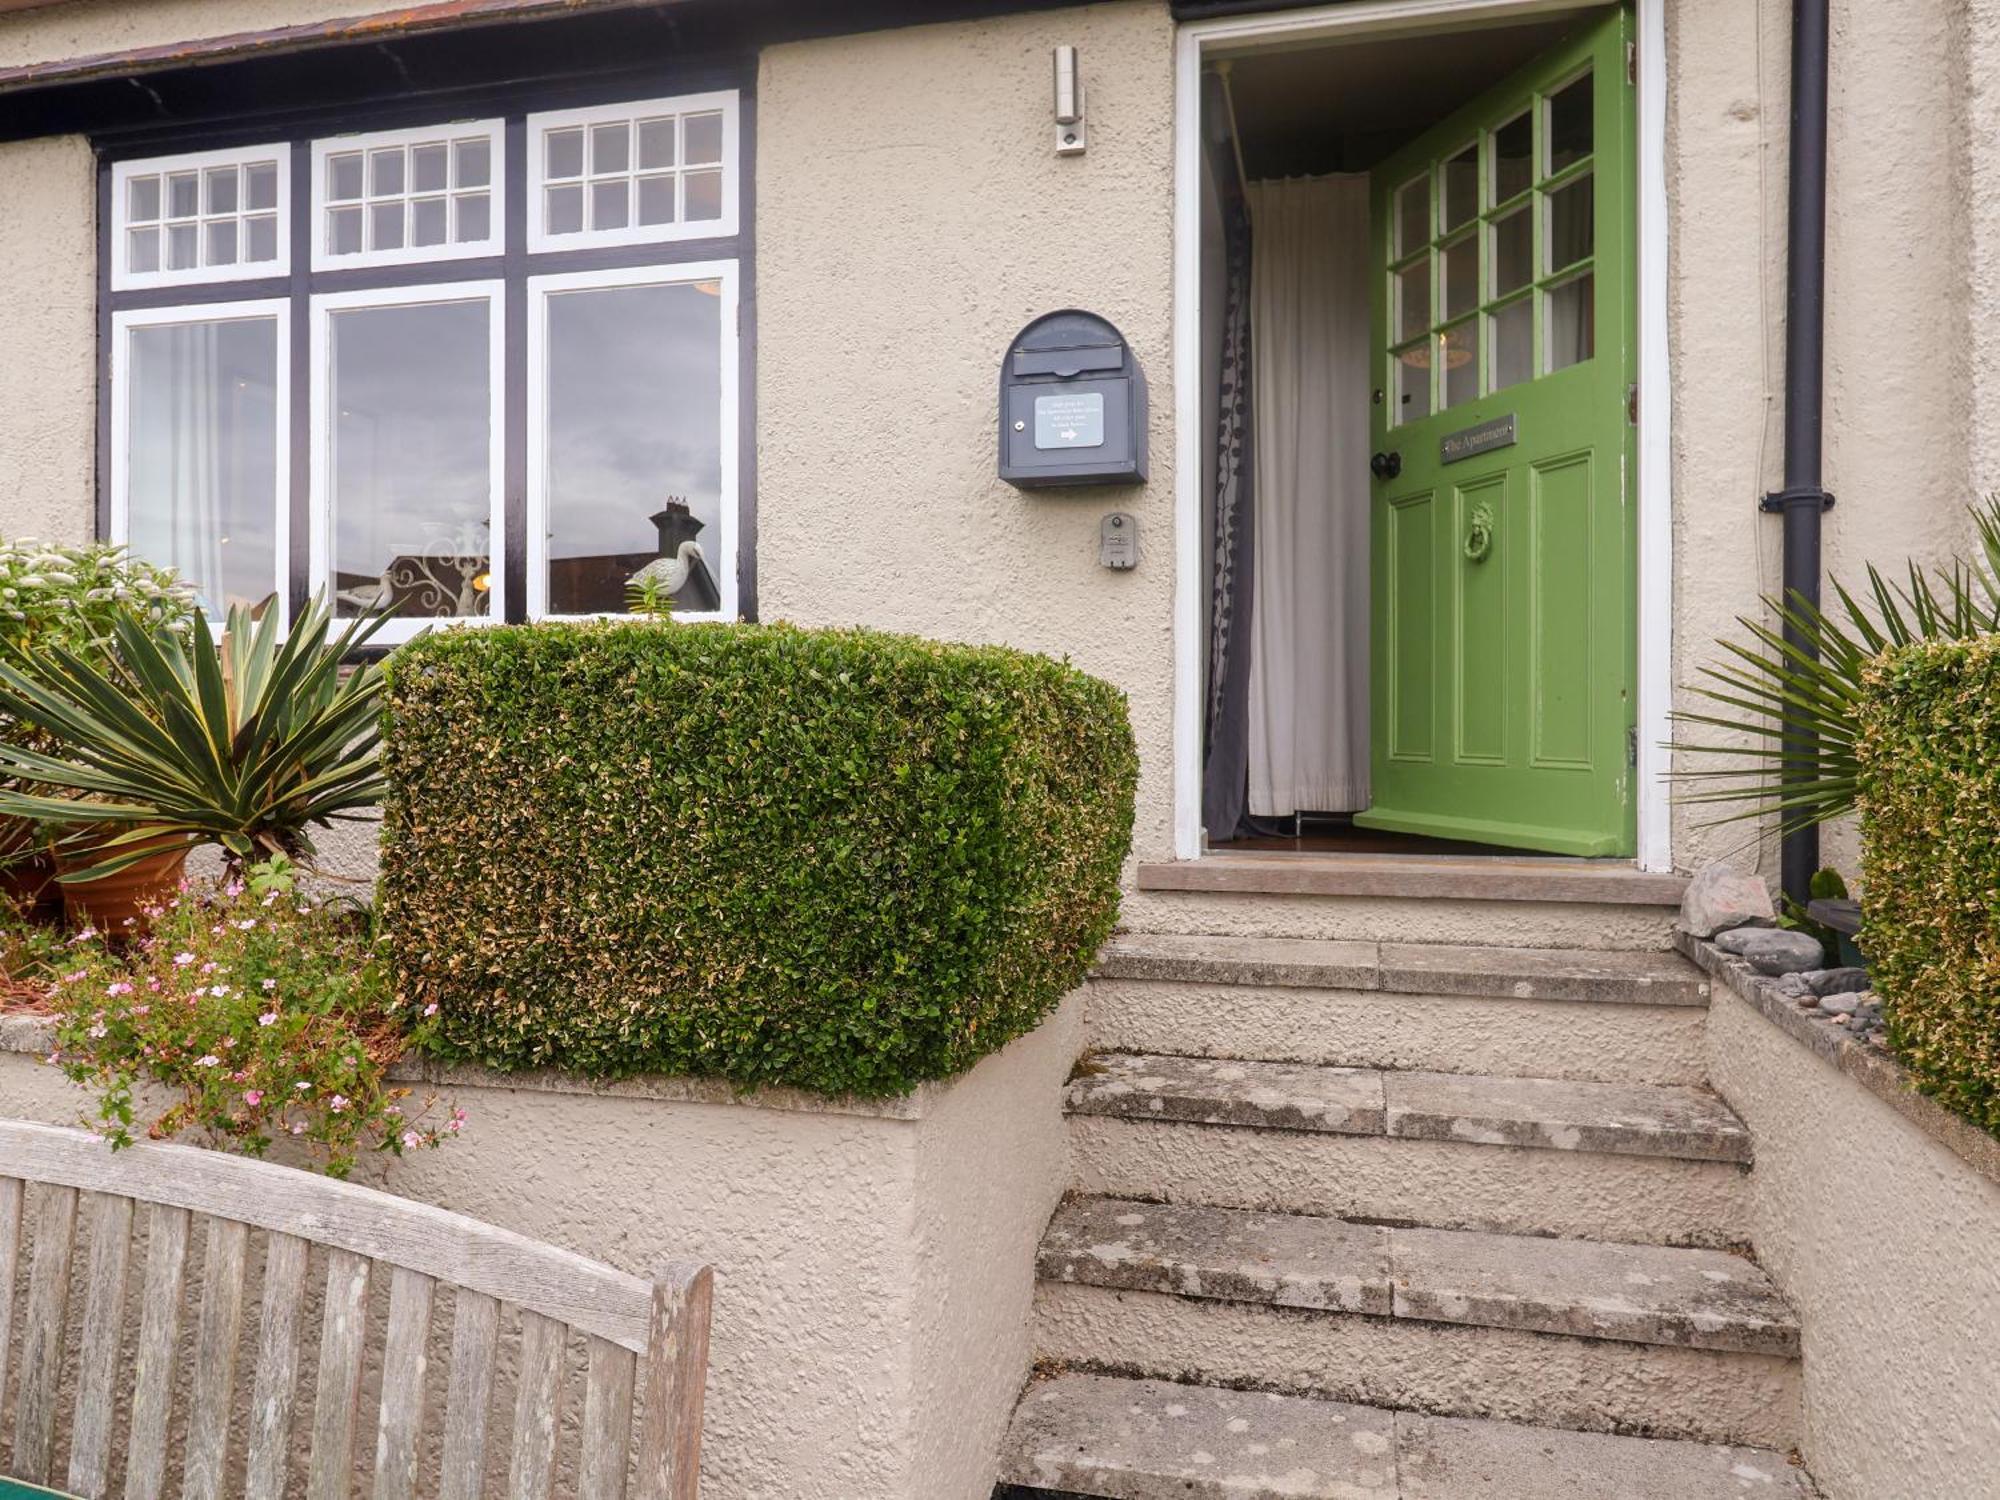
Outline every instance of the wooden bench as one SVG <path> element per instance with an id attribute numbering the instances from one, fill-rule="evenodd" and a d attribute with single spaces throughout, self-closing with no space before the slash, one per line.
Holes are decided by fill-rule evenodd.
<path id="1" fill-rule="evenodd" d="M 0 1414 L 5 1412 L 25 1214 L 33 1207 L 11 1439 L 0 1472 L 95 1499 L 110 1496 L 113 1454 L 123 1454 L 124 1500 L 155 1500 L 166 1492 L 171 1432 L 186 1500 L 281 1500 L 295 1451 L 306 1465 L 308 1500 L 336 1500 L 354 1493 L 364 1371 L 377 1371 L 383 1396 L 374 1415 L 374 1500 L 410 1500 L 424 1452 L 436 1463 L 438 1500 L 477 1500 L 487 1492 L 489 1416 L 502 1363 L 515 1365 L 506 1500 L 550 1500 L 564 1431 L 565 1344 L 574 1332 L 588 1347 L 572 1492 L 583 1500 L 624 1500 L 630 1469 L 637 1500 L 689 1500 L 696 1495 L 713 1276 L 708 1266 L 676 1262 L 651 1283 L 587 1258 L 436 1207 L 270 1163 L 188 1147 L 147 1144 L 116 1152 L 82 1131 L 0 1120 Z M 311 1427 L 293 1436 L 300 1345 L 311 1313 L 306 1274 L 312 1246 L 324 1246 L 325 1286 Z M 454 1287 L 442 1430 L 426 1435 L 421 1395 L 436 1284 Z M 247 1406 L 235 1379 L 252 1230 L 263 1231 L 262 1293 Z M 68 1394 L 62 1382 L 78 1217 L 86 1228 L 78 1342 Z M 193 1216 L 203 1218 L 205 1243 L 189 1360 L 181 1348 Z M 125 1338 L 134 1216 L 144 1207 L 147 1246 L 134 1340 Z M 369 1292 L 379 1265 L 388 1277 L 386 1335 L 371 1358 Z M 519 1309 L 519 1342 L 503 1349 L 502 1306 Z M 57 1469 L 59 1413 L 69 1403 L 67 1471 Z M 230 1463 L 232 1422 L 242 1431 L 243 1463 Z M 643 1412 L 634 1388 L 643 1361 Z"/>

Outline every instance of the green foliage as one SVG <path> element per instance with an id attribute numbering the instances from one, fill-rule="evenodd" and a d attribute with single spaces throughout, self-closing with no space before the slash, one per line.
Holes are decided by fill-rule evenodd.
<path id="1" fill-rule="evenodd" d="M 1863 776 L 1863 936 L 1893 1051 L 1908 1065 L 1925 1091 L 1988 1130 L 2000 1135 L 2000 637 L 1975 642 L 1925 643 L 1892 649 L 1868 669 L 1862 698 L 1858 750 Z"/>
<path id="2" fill-rule="evenodd" d="M 1785 894 L 1782 898 L 1782 911 L 1777 922 L 1781 928 L 1803 932 L 1821 943 L 1826 965 L 1830 967 L 1840 964 L 1839 933 L 1810 917 L 1808 907 Z M 1808 901 L 1848 899 L 1849 893 L 1844 877 L 1833 867 L 1819 869 L 1809 880 Z"/>
<path id="3" fill-rule="evenodd" d="M 115 943 L 87 931 L 72 939 L 50 993 L 58 1012 L 56 1064 L 97 1098 L 92 1125 L 116 1147 L 130 1144 L 136 1130 L 156 1139 L 192 1130 L 221 1146 L 261 1157 L 279 1139 L 296 1139 L 330 1174 L 345 1177 L 363 1151 L 403 1152 L 435 1146 L 460 1130 L 462 1110 L 432 1120 L 433 1100 L 411 1107 L 408 1090 L 388 1085 L 384 1070 L 405 1045 L 383 967 L 357 914 L 303 901 L 280 866 L 252 866 L 249 881 L 184 888 L 170 904 L 150 916 L 146 937 Z M 141 1122 L 136 1095 L 143 1080 L 167 1088 L 175 1100 L 163 1115 Z"/>
<path id="4" fill-rule="evenodd" d="M 1864 597 L 1833 580 L 1836 608 L 1816 608 L 1795 594 L 1784 601 L 1765 599 L 1778 624 L 1770 626 L 1739 617 L 1749 642 L 1720 642 L 1726 661 L 1700 670 L 1704 680 L 1689 689 L 1715 706 L 1708 712 L 1675 712 L 1677 724 L 1726 732 L 1727 740 L 1677 739 L 1670 748 L 1687 754 L 1749 763 L 1676 770 L 1674 779 L 1698 784 L 1676 800 L 1734 807 L 1718 823 L 1777 812 L 1786 832 L 1852 813 L 1864 774 L 1855 743 L 1864 669 L 1879 652 L 1923 640 L 1966 640 L 2000 630 L 2000 497 L 1990 497 L 1972 513 L 1981 538 L 1981 558 L 1927 571 L 1912 560 L 1902 582 L 1892 582 L 1871 565 Z M 1786 743 L 1787 732 L 1809 732 L 1815 744 Z M 1783 639 L 1787 623 L 1800 634 L 1802 645 Z"/>
<path id="5" fill-rule="evenodd" d="M 1114 922 L 1133 812 L 1137 761 L 1122 694 L 1045 657 L 866 632 L 608 621 L 431 634 L 392 657 L 383 761 L 389 780 L 379 906 L 400 998 L 440 1008 L 435 1051 L 503 1068 L 554 1065 L 601 1077 L 657 1071 L 880 1097 L 959 1071 L 1039 1023 L 1081 977 Z"/>
<path id="6" fill-rule="evenodd" d="M 0 744 L 0 775 L 37 789 L 0 788 L 0 812 L 63 829 L 74 847 L 105 855 L 69 880 L 105 876 L 162 847 L 218 843 L 233 863 L 275 854 L 310 855 L 309 827 L 378 801 L 383 785 L 378 772 L 377 714 L 382 683 L 379 667 L 364 665 L 342 679 L 342 658 L 369 638 L 380 622 L 353 622 L 332 642 L 326 606 L 315 600 L 284 635 L 275 610 L 254 622 L 245 609 L 232 609 L 219 647 L 198 610 L 188 631 L 160 630 L 148 613 L 122 607 L 111 620 L 112 653 L 103 660 L 50 644 L 30 662 L 0 665 L 0 711 L 46 735 L 52 749 Z"/>
<path id="7" fill-rule="evenodd" d="M 633 616 L 651 620 L 662 620 L 670 617 L 675 605 L 665 579 L 654 574 L 628 581 L 625 588 L 626 612 Z"/>
<path id="8" fill-rule="evenodd" d="M 153 629 L 184 628 L 194 608 L 190 591 L 169 571 L 129 558 L 121 547 L 102 544 L 50 545 L 24 539 L 0 542 L 0 659 L 27 660 L 50 648 L 60 648 L 102 661 L 109 651 L 114 620 L 134 613 Z"/>

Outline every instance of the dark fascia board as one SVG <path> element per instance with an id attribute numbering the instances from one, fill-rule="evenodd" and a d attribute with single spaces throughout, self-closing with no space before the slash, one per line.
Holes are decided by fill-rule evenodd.
<path id="1" fill-rule="evenodd" d="M 227 129 L 227 122 L 341 107 L 353 102 L 424 98 L 433 116 L 440 96 L 486 94 L 527 87 L 558 94 L 567 86 L 587 91 L 610 72 L 642 76 L 703 58 L 746 57 L 770 42 L 1049 9 L 1100 0 L 436 0 L 370 15 L 0 69 L 0 140 L 83 132 L 103 142 Z"/>

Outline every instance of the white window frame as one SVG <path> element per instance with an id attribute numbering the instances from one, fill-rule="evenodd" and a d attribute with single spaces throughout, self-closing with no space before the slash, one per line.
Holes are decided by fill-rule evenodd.
<path id="1" fill-rule="evenodd" d="M 531 114 L 527 118 L 528 250 L 540 253 L 733 237 L 738 233 L 740 186 L 740 96 L 737 90 L 725 90 Z M 719 169 L 722 175 L 722 214 L 720 219 L 645 226 L 634 223 L 616 230 L 590 230 L 554 235 L 545 230 L 546 134 L 553 129 L 637 120 L 660 114 L 686 115 L 708 112 L 721 113 L 723 134 Z M 685 173 L 685 163 L 676 163 L 676 173 Z"/>
<path id="2" fill-rule="evenodd" d="M 505 122 L 498 118 L 434 123 L 422 127 L 315 138 L 311 143 L 310 226 L 313 271 L 377 268 L 498 257 L 504 252 L 506 200 Z M 336 255 L 330 249 L 326 162 L 330 157 L 357 152 L 365 153 L 387 147 L 460 140 L 483 137 L 489 145 L 490 176 L 486 190 L 490 196 L 489 235 L 482 241 L 417 247 L 407 243 L 409 220 L 406 214 L 406 244 L 396 250 L 372 250 Z M 401 200 L 407 208 L 415 194 L 407 184 Z M 365 218 L 369 201 L 364 185 L 364 197 L 359 202 Z M 448 187 L 444 195 L 448 200 L 457 194 Z"/>
<path id="3" fill-rule="evenodd" d="M 291 146 L 283 141 L 252 146 L 122 161 L 113 164 L 111 191 L 111 232 L 108 249 L 111 259 L 111 286 L 114 291 L 205 285 L 244 280 L 265 280 L 289 276 L 291 265 Z M 276 260 L 179 270 L 165 269 L 162 246 L 162 268 L 151 272 L 133 272 L 129 267 L 129 183 L 135 177 L 194 171 L 201 173 L 214 166 L 246 164 L 276 159 L 277 196 L 276 213 L 277 255 Z M 165 223 L 164 183 L 161 224 Z"/>
<path id="4" fill-rule="evenodd" d="M 739 455 L 739 376 L 738 263 L 734 260 L 714 260 L 532 276 L 528 280 L 526 617 L 531 621 L 546 618 L 614 618 L 619 616 L 554 615 L 548 611 L 549 519 L 550 494 L 547 425 L 549 413 L 547 318 L 550 295 L 581 290 L 677 285 L 713 280 L 720 285 L 720 428 L 721 475 L 717 557 L 706 556 L 721 600 L 714 611 L 674 611 L 676 621 L 733 621 L 738 617 Z"/>
<path id="5" fill-rule="evenodd" d="M 487 613 L 482 616 L 408 618 L 390 616 L 372 638 L 383 645 L 402 643 L 434 625 L 455 628 L 501 623 L 506 610 L 505 437 L 504 281 L 494 279 L 325 293 L 312 297 L 310 313 L 310 539 L 309 592 L 323 591 L 334 609 L 331 418 L 335 394 L 331 356 L 331 321 L 333 313 L 350 310 L 482 301 L 486 302 L 489 333 L 489 568 L 491 579 Z"/>
<path id="6" fill-rule="evenodd" d="M 111 380 L 110 541 L 129 546 L 131 506 L 130 494 L 131 334 L 138 329 L 271 318 L 276 324 L 275 373 L 274 471 L 277 483 L 271 498 L 275 518 L 273 586 L 282 625 L 289 625 L 291 374 L 291 305 L 287 298 L 274 298 L 121 311 L 112 315 Z M 216 618 L 209 623 L 218 634 L 226 620 Z"/>

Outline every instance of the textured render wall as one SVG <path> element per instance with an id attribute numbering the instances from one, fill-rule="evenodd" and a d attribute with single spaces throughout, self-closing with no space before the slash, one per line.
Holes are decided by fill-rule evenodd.
<path id="1" fill-rule="evenodd" d="M 0 320 L 0 536 L 81 542 L 93 534 L 96 261 L 94 239 L 94 165 L 88 145 L 80 138 L 64 137 L 0 145 Z"/>
<path id="2" fill-rule="evenodd" d="M 1174 488 L 1171 378 L 1172 26 L 1164 3 L 1138 1 L 774 47 L 762 58 L 758 124 L 759 566 L 762 615 L 810 624 L 866 623 L 947 638 L 1002 642 L 1063 656 L 1127 689 L 1143 763 L 1136 851 L 1143 859 L 1169 856 Z M 997 372 L 1011 336 L 1033 315 L 1074 304 L 1108 316 L 1133 344 L 1151 385 L 1151 482 L 1142 488 L 1022 494 L 994 478 Z M 1088 94 L 1089 152 L 1056 158 L 1049 95 L 1050 47 L 1079 46 Z M 1114 508 L 1138 515 L 1142 558 L 1137 570 L 1115 575 L 1096 566 L 1099 519 Z"/>
<path id="3" fill-rule="evenodd" d="M 1753 1131 L 1756 1157 L 1751 1177 L 1752 1240 L 1759 1258 L 1802 1314 L 1805 1394 L 1804 1458 L 1829 1500 L 1876 1500 L 1883 1496 L 1990 1496 L 2000 1471 L 2000 1257 L 2000 1185 L 1913 1125 L 1888 1104 L 1780 1031 L 1723 983 L 1716 983 L 1710 1010 L 1710 1080 Z"/>
<path id="4" fill-rule="evenodd" d="M 1966 286 L 1966 102 L 1960 80 L 1963 0 L 1834 0 L 1831 59 L 1825 483 L 1840 499 L 1824 521 L 1828 575 L 1856 580 L 1869 560 L 1899 568 L 1904 556 L 1942 557 L 1973 535 L 1963 509 L 1981 487 L 2000 484 L 1995 453 L 1973 463 L 1969 336 L 1980 334 L 1986 389 L 2000 381 L 2000 352 L 1980 310 L 1992 300 L 1991 279 L 1976 296 Z M 1757 496 L 1781 486 L 1789 76 L 1789 0 L 1674 0 L 1667 8 L 1669 60 L 1668 181 L 1673 222 L 1669 296 L 1674 373 L 1675 683 L 1690 681 L 1717 635 L 1737 633 L 1733 619 L 1779 588 L 1780 520 L 1755 513 Z M 1675 864 L 1687 869 L 1743 844 L 1744 828 L 1699 829 L 1708 812 L 1683 808 L 1675 812 Z M 1852 835 L 1834 834 L 1826 852 L 1852 869 Z M 1737 856 L 1775 873 L 1775 846 Z M 1990 119 L 1973 140 L 1992 140 Z"/>
<path id="5" fill-rule="evenodd" d="M 11 67 L 344 18 L 403 8 L 402 0 L 83 0 L 0 16 L 0 67 Z"/>
<path id="6" fill-rule="evenodd" d="M 447 1091 L 471 1113 L 466 1136 L 446 1149 L 398 1163 L 373 1184 L 548 1240 L 641 1274 L 664 1259 L 694 1255 L 718 1267 L 703 1493 L 717 1497 L 846 1496 L 885 1500 L 983 1500 L 992 1487 L 998 1442 L 1028 1369 L 1034 1246 L 1067 1179 L 1059 1093 L 1079 1045 L 1080 1000 L 1072 998 L 1052 1021 L 954 1081 L 861 1113 L 801 1105 L 794 1095 L 731 1103 L 726 1087 L 703 1091 L 708 1103 L 632 1085 L 597 1094 L 502 1084 L 498 1075 L 469 1070 L 453 1075 Z M 0 1116 L 75 1124 L 86 1098 L 30 1052 L 25 1022 L 0 1017 Z"/>

